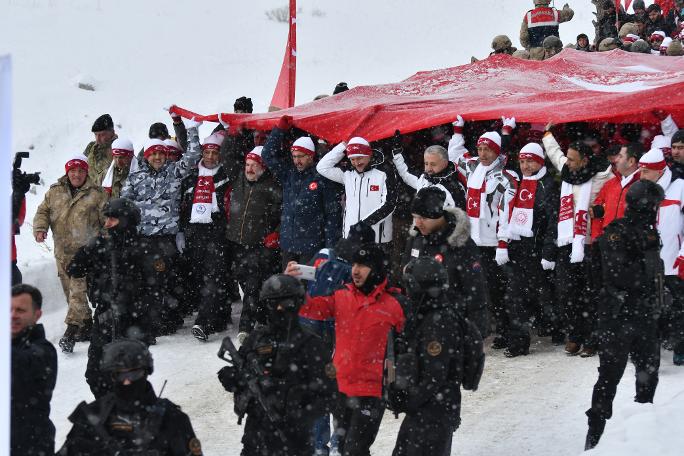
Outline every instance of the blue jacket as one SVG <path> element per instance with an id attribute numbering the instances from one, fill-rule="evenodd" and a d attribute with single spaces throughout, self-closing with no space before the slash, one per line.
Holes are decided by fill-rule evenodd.
<path id="1" fill-rule="evenodd" d="M 326 179 L 316 172 L 315 165 L 302 172 L 295 168 L 289 153 L 283 146 L 284 131 L 274 127 L 262 151 L 262 157 L 268 168 L 282 185 L 283 199 L 280 232 L 280 246 L 284 251 L 302 254 L 310 254 L 325 247 L 332 248 L 342 234 L 342 212 L 338 185 Z"/>

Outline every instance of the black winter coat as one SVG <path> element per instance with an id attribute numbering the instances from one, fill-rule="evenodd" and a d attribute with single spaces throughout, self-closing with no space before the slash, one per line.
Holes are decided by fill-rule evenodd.
<path id="1" fill-rule="evenodd" d="M 46 340 L 43 325 L 37 324 L 12 339 L 11 364 L 11 454 L 27 456 L 49 455 L 54 454 L 55 428 L 49 417 L 51 397 L 56 383 L 57 371 L 57 355 L 54 346 Z"/>
<path id="2" fill-rule="evenodd" d="M 195 193 L 195 188 L 199 175 L 199 168 L 193 168 L 188 176 L 183 179 L 181 186 L 181 199 L 180 222 L 179 224 L 181 231 L 194 233 L 198 232 L 211 231 L 212 234 L 217 233 L 222 233 L 224 238 L 228 223 L 226 203 L 226 193 L 231 191 L 231 180 L 225 165 L 221 165 L 217 172 L 213 177 L 218 207 L 220 211 L 211 213 L 212 224 L 190 223 L 191 212 Z M 232 164 L 228 166 L 229 170 L 236 165 Z"/>
<path id="3" fill-rule="evenodd" d="M 446 210 L 447 225 L 443 230 L 424 236 L 414 227 L 410 228 L 402 263 L 402 269 L 413 258 L 424 256 L 433 257 L 446 268 L 449 278 L 449 301 L 454 303 L 459 314 L 463 315 L 477 325 L 484 338 L 489 333 L 487 317 L 488 299 L 487 283 L 482 267 L 479 250 L 470 237 L 470 223 L 465 212 L 460 208 Z"/>
<path id="4" fill-rule="evenodd" d="M 149 453 L 142 452 L 139 454 L 155 454 L 173 456 L 202 455 L 201 444 L 196 438 L 188 416 L 174 403 L 166 399 L 161 399 L 156 396 L 150 384 L 146 382 L 146 392 L 132 404 L 118 400 L 114 393 L 110 393 L 88 404 L 81 402 L 69 418 L 73 425 L 62 448 L 58 451 L 57 456 L 101 456 L 121 454 L 137 454 L 135 450 L 149 450 Z"/>
<path id="5" fill-rule="evenodd" d="M 559 187 L 553 176 L 547 173 L 544 177 L 538 180 L 533 210 L 532 237 L 523 237 L 519 240 L 509 240 L 509 249 L 518 251 L 522 250 L 526 252 L 530 255 L 535 256 L 538 262 L 542 259 L 549 261 L 555 261 L 557 254 L 557 248 L 556 243 L 560 192 Z"/>

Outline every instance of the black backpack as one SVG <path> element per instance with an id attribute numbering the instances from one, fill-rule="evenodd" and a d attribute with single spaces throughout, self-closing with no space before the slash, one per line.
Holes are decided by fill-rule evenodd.
<path id="1" fill-rule="evenodd" d="M 485 360 L 484 346 L 483 339 L 479 330 L 473 322 L 464 317 L 459 317 L 458 319 L 462 335 L 462 339 L 463 359 L 464 357 L 461 386 L 466 390 L 475 391 L 477 390 L 484 370 Z"/>

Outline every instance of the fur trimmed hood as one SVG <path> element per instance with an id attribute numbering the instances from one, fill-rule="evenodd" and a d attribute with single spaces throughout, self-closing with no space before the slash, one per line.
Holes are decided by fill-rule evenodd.
<path id="1" fill-rule="evenodd" d="M 470 237 L 470 222 L 465 212 L 459 208 L 445 208 L 445 216 L 449 225 L 453 225 L 454 227 L 452 231 L 447 237 L 447 241 L 450 246 L 457 247 L 463 247 L 467 242 Z M 409 235 L 413 237 L 417 236 L 419 232 L 413 223 L 409 231 Z"/>

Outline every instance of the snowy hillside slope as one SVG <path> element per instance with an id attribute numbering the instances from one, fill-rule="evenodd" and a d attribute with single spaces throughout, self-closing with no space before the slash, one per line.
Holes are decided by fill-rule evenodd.
<path id="1" fill-rule="evenodd" d="M 269 104 L 283 56 L 287 26 L 267 19 L 265 11 L 287 4 L 285 0 L 233 1 L 205 0 L 0 0 L 0 54 L 11 53 L 14 61 L 14 144 L 17 150 L 32 150 L 24 169 L 42 172 L 45 184 L 28 196 L 27 222 L 18 238 L 19 262 L 27 282 L 39 286 L 46 296 L 45 326 L 49 338 L 56 342 L 62 332 L 65 306 L 51 251 L 32 240 L 30 221 L 48 186 L 63 174 L 63 164 L 73 152 L 81 152 L 92 136 L 89 129 L 96 116 L 109 111 L 117 125 L 117 131 L 141 147 L 152 121 L 171 122 L 161 108 L 174 103 L 202 112 L 231 111 L 234 98 L 244 95 L 252 97 L 256 111 L 264 111 Z M 486 57 L 493 35 L 507 33 L 516 45 L 522 14 L 533 5 L 531 0 L 443 0 L 327 1 L 299 0 L 297 101 L 302 103 L 321 93 L 330 93 L 337 82 L 346 81 L 352 86 L 401 80 L 418 71 L 469 63 L 471 56 Z M 598 360 L 569 358 L 545 342 L 534 346 L 532 356 L 511 360 L 491 352 L 480 391 L 464 394 L 462 427 L 456 432 L 453 455 L 576 455 L 582 450 L 586 420 L 582 412 L 588 408 Z M 187 326 L 175 336 L 161 338 L 153 350 L 156 366 L 152 381 L 158 391 L 165 378 L 169 381 L 163 395 L 179 403 L 191 418 L 207 455 L 239 455 L 241 429 L 236 424 L 229 395 L 223 392 L 214 374 L 223 363 L 215 356 L 220 340 L 217 336 L 204 345 L 192 339 Z M 91 399 L 84 377 L 87 347 L 79 343 L 73 356 L 59 356 L 59 373 L 52 411 L 59 446 L 70 428 L 66 418 L 80 400 Z M 656 403 L 665 402 L 683 390 L 684 371 L 671 366 L 671 353 L 665 352 Z M 622 416 L 632 410 L 633 369 L 629 368 L 617 394 L 614 420 L 609 423 L 606 438 L 629 424 Z M 577 13 L 572 22 L 561 26 L 561 38 L 568 43 L 580 32 L 593 33 L 588 1 L 570 0 Z M 372 454 L 390 455 L 400 422 L 387 415 Z M 94 84 L 95 92 L 78 89 L 79 81 Z M 681 442 L 672 439 L 672 448 L 682 448 Z M 214 125 L 205 125 L 201 131 L 208 133 Z"/>

